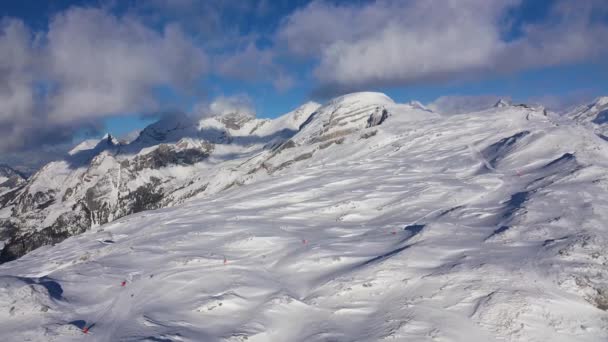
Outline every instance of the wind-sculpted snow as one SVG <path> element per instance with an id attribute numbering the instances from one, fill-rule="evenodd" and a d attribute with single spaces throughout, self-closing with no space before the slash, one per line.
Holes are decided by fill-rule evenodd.
<path id="1" fill-rule="evenodd" d="M 176 206 L 127 216 L 52 246 L 42 247 L 13 262 L 0 265 L 0 307 L 5 309 L 0 325 L 0 341 L 491 341 L 604 341 L 608 339 L 608 232 L 604 226 L 608 219 L 608 149 L 604 141 L 583 127 L 553 123 L 554 118 L 534 109 L 510 106 L 477 113 L 444 118 L 431 114 L 426 119 L 412 106 L 391 111 L 383 124 L 365 129 L 367 116 L 358 131 L 321 142 L 318 138 L 330 132 L 314 120 L 330 123 L 355 113 L 342 107 L 333 115 L 321 112 L 284 147 L 266 151 L 231 166 L 256 171 L 239 174 L 232 187 Z M 41 283 L 49 279 L 62 295 L 54 297 Z M 306 153 L 311 155 L 282 168 L 274 167 Z M 524 131 L 531 132 L 511 145 L 508 140 Z M 483 158 L 500 155 L 497 164 Z M 323 149 L 321 145 L 333 140 L 342 140 Z"/>

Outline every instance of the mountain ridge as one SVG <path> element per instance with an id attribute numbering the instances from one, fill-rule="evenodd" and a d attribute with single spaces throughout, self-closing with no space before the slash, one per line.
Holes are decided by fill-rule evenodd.
<path id="1" fill-rule="evenodd" d="M 390 118 L 393 124 L 408 125 L 421 120 L 440 119 L 440 115 L 417 103 L 399 104 L 383 93 L 360 92 L 337 97 L 322 105 L 314 102 L 308 102 L 276 119 L 258 119 L 248 114 L 231 113 L 200 118 L 178 113 L 165 116 L 142 130 L 137 138 L 130 143 L 124 144 L 108 134 L 98 141 L 86 141 L 73 148 L 65 160 L 47 164 L 26 182 L 19 183 L 20 189 L 0 194 L 0 235 L 3 247 L 0 261 L 9 261 L 43 245 L 56 243 L 67 237 L 136 212 L 176 205 L 192 197 L 205 196 L 260 178 L 260 173 L 269 175 L 311 158 L 316 152 L 344 142 L 345 138 L 357 132 L 382 124 Z M 501 99 L 493 110 L 508 110 L 511 105 Z M 522 106 L 532 114 L 543 109 L 535 110 Z M 58 237 L 50 239 L 40 238 L 45 235 Z M 363 136 L 376 133 L 370 131 Z"/>
<path id="2" fill-rule="evenodd" d="M 0 321 L 0 340 L 64 341 L 80 340 L 86 326 L 90 337 L 100 340 L 266 341 L 387 340 L 426 340 L 430 338 L 465 341 L 509 340 L 598 341 L 608 339 L 608 276 L 606 272 L 608 237 L 603 223 L 608 221 L 608 145 L 590 129 L 538 107 L 517 105 L 452 116 L 442 116 L 373 95 L 362 95 L 326 103 L 301 122 L 298 132 L 275 143 L 243 138 L 257 125 L 249 122 L 240 130 L 226 131 L 225 142 L 214 144 L 202 161 L 187 165 L 199 155 L 178 154 L 207 145 L 191 136 L 145 149 L 127 157 L 104 150 L 81 175 L 83 184 L 95 184 L 102 178 L 134 187 L 133 203 L 143 206 L 166 197 L 169 176 L 195 182 L 171 193 L 183 195 L 205 184 L 205 191 L 173 205 L 123 216 L 49 246 L 35 249 L 17 260 L 0 265 L 0 305 L 7 307 Z M 112 195 L 120 186 L 90 196 L 94 199 Z M 120 174 L 137 176 L 131 183 L 119 176 L 115 164 L 121 165 Z M 154 175 L 160 183 L 138 191 Z"/>

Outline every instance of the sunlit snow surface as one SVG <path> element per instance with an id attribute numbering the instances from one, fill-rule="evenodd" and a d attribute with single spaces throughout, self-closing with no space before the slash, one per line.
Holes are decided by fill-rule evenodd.
<path id="1" fill-rule="evenodd" d="M 311 158 L 222 192 L 175 207 L 128 216 L 52 247 L 43 247 L 18 260 L 0 266 L 0 341 L 533 341 L 606 341 L 608 337 L 608 211 L 608 150 L 605 142 L 588 130 L 525 108 L 509 107 L 458 116 L 411 121 L 405 109 L 381 125 L 349 134 L 343 143 L 317 150 Z"/>

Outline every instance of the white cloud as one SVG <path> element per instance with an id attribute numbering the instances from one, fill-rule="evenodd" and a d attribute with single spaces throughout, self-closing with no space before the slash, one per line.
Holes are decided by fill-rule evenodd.
<path id="1" fill-rule="evenodd" d="M 9 150 L 22 147 L 28 140 L 35 141 L 47 136 L 52 137 L 44 122 L 38 113 L 35 89 L 32 85 L 36 81 L 37 66 L 31 31 L 20 20 L 5 19 L 0 21 L 0 152 L 5 152 Z M 64 137 L 65 130 L 57 133 L 57 138 Z"/>
<path id="2" fill-rule="evenodd" d="M 217 57 L 215 61 L 216 68 L 216 72 L 221 76 L 249 82 L 269 82 L 278 90 L 282 92 L 292 87 L 294 83 L 293 78 L 276 61 L 277 55 L 275 50 L 271 49 L 259 49 L 254 42 L 249 42 L 244 49 L 238 50 L 235 52 L 223 54 Z"/>
<path id="3" fill-rule="evenodd" d="M 236 94 L 238 95 L 226 96 L 220 96 L 216 98 L 210 103 L 199 103 L 193 110 L 194 114 L 200 117 L 206 117 L 219 115 L 220 116 L 232 114 L 243 115 L 253 117 L 257 116 L 256 115 L 255 107 L 252 100 L 248 95 L 242 94 Z"/>
<path id="4" fill-rule="evenodd" d="M 264 50 L 258 49 L 254 43 L 249 43 L 245 48 L 235 53 L 218 56 L 216 61 L 217 67 L 217 72 L 221 75 L 236 79 L 250 81 L 265 77 L 267 72 L 272 70 L 275 66 L 273 60 L 275 56 L 273 51 L 269 49 Z"/>
<path id="5" fill-rule="evenodd" d="M 161 109 L 154 92 L 159 87 L 168 87 L 178 92 L 186 92 L 207 71 L 207 56 L 175 25 L 166 25 L 158 31 L 144 25 L 137 17 L 129 15 L 118 17 L 102 9 L 73 7 L 56 15 L 50 22 L 48 32 L 32 32 L 22 21 L 15 19 L 3 19 L 0 24 L 0 151 L 27 149 L 38 145 L 61 142 L 70 140 L 75 130 L 87 126 L 97 127 L 100 120 L 106 116 Z"/>
<path id="6" fill-rule="evenodd" d="M 401 85 L 514 71 L 529 68 L 571 63 L 601 56 L 608 51 L 608 25 L 600 21 L 593 21 L 593 17 L 608 10 L 607 2 L 591 0 L 581 5 L 579 1 L 561 0 L 550 11 L 549 18 L 540 23 L 526 24 L 521 28 L 522 36 L 512 40 L 504 39 L 510 29 L 509 12 L 520 4 L 521 0 L 419 0 L 401 1 L 379 0 L 362 4 L 336 4 L 320 1 L 316 1 L 293 13 L 284 20 L 276 36 L 294 55 L 318 58 L 315 74 L 322 87 L 347 90 L 377 86 Z"/>
<path id="7" fill-rule="evenodd" d="M 117 18 L 101 10 L 75 8 L 57 16 L 51 22 L 48 37 L 48 55 L 50 76 L 58 85 L 58 90 L 50 103 L 52 119 L 62 121 L 139 110 L 158 110 L 154 97 L 150 96 L 155 86 L 168 85 L 185 89 L 195 81 L 206 69 L 206 58 L 203 52 L 194 46 L 176 26 L 166 26 L 160 33 L 145 26 L 134 17 Z"/>
<path id="8" fill-rule="evenodd" d="M 280 92 L 284 92 L 290 89 L 295 85 L 296 81 L 293 76 L 287 73 L 283 72 L 279 72 L 274 78 L 273 82 L 272 82 L 275 89 Z"/>

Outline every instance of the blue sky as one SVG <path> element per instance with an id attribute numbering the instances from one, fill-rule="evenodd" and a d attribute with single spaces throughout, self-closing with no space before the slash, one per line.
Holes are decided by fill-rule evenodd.
<path id="1" fill-rule="evenodd" d="M 165 112 L 183 111 L 198 115 L 211 115 L 212 103 L 221 100 L 254 111 L 260 117 L 276 117 L 311 99 L 321 102 L 343 93 L 364 90 L 382 91 L 400 102 L 416 100 L 428 105 L 439 99 L 463 97 L 472 102 L 490 97 L 509 97 L 515 101 L 540 103 L 554 109 L 561 109 L 608 93 L 608 2 L 600 0 L 577 1 L 573 0 L 444 0 L 312 1 L 263 0 L 239 1 L 154 0 L 140 1 L 61 0 L 50 2 L 31 0 L 3 0 L 0 8 L 0 72 L 0 82 L 10 85 L 0 89 L 0 151 L 13 155 L 47 146 L 67 145 L 84 136 L 98 136 L 108 131 L 119 137 L 146 125 Z"/>

